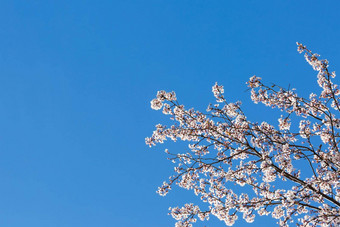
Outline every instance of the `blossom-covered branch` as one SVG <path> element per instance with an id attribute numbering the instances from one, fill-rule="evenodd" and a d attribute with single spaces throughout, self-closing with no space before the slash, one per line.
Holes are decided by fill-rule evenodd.
<path id="1" fill-rule="evenodd" d="M 230 226 L 234 224 L 240 213 L 247 222 L 253 222 L 256 215 L 270 215 L 279 221 L 280 226 L 288 226 L 289 222 L 296 222 L 301 226 L 340 226 L 340 171 L 339 132 L 340 124 L 339 113 L 340 109 L 339 88 L 332 80 L 335 76 L 335 72 L 328 72 L 328 60 L 321 60 L 319 55 L 313 53 L 298 42 L 298 52 L 303 53 L 308 63 L 318 72 L 317 81 L 322 90 L 320 95 L 310 94 L 309 98 L 300 97 L 294 89 L 285 89 L 276 85 L 269 86 L 263 83 L 260 77 L 253 76 L 247 83 L 251 91 L 251 99 L 256 103 L 262 103 L 272 108 L 277 108 L 284 113 L 279 117 L 277 127 L 266 122 L 250 122 L 241 108 L 241 102 L 230 103 L 225 99 L 223 86 L 216 84 L 211 88 L 216 100 L 216 104 L 209 104 L 206 114 L 193 109 L 187 109 L 178 102 L 174 92 L 159 91 L 155 99 L 151 100 L 151 107 L 156 110 L 160 110 L 176 122 L 169 127 L 158 124 L 151 137 L 146 138 L 146 145 L 153 146 L 168 139 L 174 141 L 180 140 L 189 142 L 189 152 L 174 154 L 166 150 L 170 160 L 177 164 L 174 175 L 157 190 L 160 195 L 165 196 L 171 189 L 174 184 L 194 192 L 207 205 L 205 209 L 193 204 L 187 204 L 183 207 L 170 208 L 170 213 L 177 221 L 176 226 L 189 226 L 198 220 L 208 220 L 212 214 Z M 234 184 L 241 188 L 236 190 Z"/>

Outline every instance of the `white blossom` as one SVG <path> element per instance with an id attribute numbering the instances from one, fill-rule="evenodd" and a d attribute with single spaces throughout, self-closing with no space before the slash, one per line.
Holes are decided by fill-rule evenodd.
<path id="1" fill-rule="evenodd" d="M 155 110 L 158 110 L 162 108 L 163 104 L 161 100 L 157 98 L 155 100 L 154 98 L 151 102 L 151 108 Z"/>

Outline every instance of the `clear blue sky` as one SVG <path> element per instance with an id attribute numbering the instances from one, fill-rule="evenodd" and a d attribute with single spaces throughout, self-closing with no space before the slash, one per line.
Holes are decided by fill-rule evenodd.
<path id="1" fill-rule="evenodd" d="M 150 101 L 160 89 L 176 91 L 180 101 L 187 106 L 204 110 L 209 102 L 213 101 L 211 86 L 217 81 L 225 86 L 226 95 L 231 101 L 241 99 L 249 116 L 255 120 L 275 120 L 274 113 L 259 105 L 251 104 L 245 83 L 249 77 L 255 74 L 267 81 L 298 88 L 299 93 L 308 94 L 316 87 L 316 74 L 296 51 L 295 41 L 301 42 L 330 60 L 332 69 L 340 71 L 340 36 L 340 1 L 279 1 L 177 0 L 65 1 L 35 0 L 29 1 L 1 0 L 0 8 L 0 227 L 44 227 L 173 226 L 174 220 L 167 214 L 169 206 L 182 205 L 186 202 L 197 202 L 192 192 L 177 188 L 166 197 L 160 197 L 155 192 L 158 186 L 172 173 L 173 165 L 167 161 L 163 149 L 168 146 L 174 151 L 180 151 L 186 146 L 170 144 L 149 149 L 144 142 L 144 138 L 151 135 L 155 124 L 168 121 L 166 117 L 150 108 Z M 276 223 L 270 218 L 256 218 L 254 226 Z M 224 226 L 213 217 L 211 222 L 200 223 L 196 226 Z M 240 220 L 236 226 L 251 226 Z"/>

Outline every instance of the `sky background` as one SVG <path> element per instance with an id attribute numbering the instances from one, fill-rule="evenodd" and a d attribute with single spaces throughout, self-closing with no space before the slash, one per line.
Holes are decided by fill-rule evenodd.
<path id="1" fill-rule="evenodd" d="M 164 198 L 154 192 L 172 172 L 174 166 L 167 159 L 163 149 L 168 146 L 173 153 L 185 150 L 185 145 L 168 143 L 151 149 L 145 145 L 144 138 L 151 135 L 157 122 L 168 123 L 167 117 L 150 108 L 150 100 L 154 98 L 158 90 L 176 91 L 179 101 L 187 107 L 194 107 L 202 111 L 214 100 L 210 88 L 216 81 L 225 86 L 226 96 L 230 101 L 242 100 L 245 111 L 253 121 L 266 120 L 276 125 L 278 113 L 251 103 L 245 82 L 254 74 L 266 81 L 297 88 L 298 92 L 305 95 L 318 88 L 316 82 L 316 73 L 296 51 L 296 41 L 301 42 L 330 61 L 331 70 L 340 70 L 340 36 L 340 1 L 282 1 L 175 0 L 69 1 L 37 1 L 1 0 L 0 8 L 0 227 L 40 227 L 173 226 L 175 222 L 168 214 L 168 206 L 181 206 L 187 202 L 198 202 L 192 192 L 176 188 Z M 267 217 L 257 217 L 252 225 L 239 220 L 236 226 L 271 226 L 277 221 Z M 200 222 L 196 226 L 224 226 L 213 216 L 209 222 Z"/>

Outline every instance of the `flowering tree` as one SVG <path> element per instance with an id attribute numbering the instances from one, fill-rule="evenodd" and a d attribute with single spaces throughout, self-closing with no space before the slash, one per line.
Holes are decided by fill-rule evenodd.
<path id="1" fill-rule="evenodd" d="M 169 115 L 176 123 L 169 127 L 158 124 L 151 137 L 146 139 L 146 144 L 150 146 L 163 142 L 169 138 L 174 141 L 180 139 L 189 143 L 189 152 L 174 155 L 167 150 L 170 160 L 177 164 L 174 175 L 157 190 L 160 195 L 165 196 L 174 184 L 193 191 L 202 201 L 208 203 L 207 209 L 203 210 L 197 205 L 187 204 L 183 207 L 170 208 L 170 213 L 177 221 L 176 226 L 190 226 L 199 219 L 207 221 L 212 214 L 229 226 L 233 225 L 241 212 L 248 223 L 254 222 L 255 215 L 269 215 L 278 220 L 279 226 L 287 226 L 291 222 L 295 222 L 300 226 L 340 226 L 340 154 L 339 150 L 340 106 L 340 88 L 332 82 L 336 72 L 328 71 L 328 61 L 320 59 L 318 54 L 314 54 L 298 42 L 298 53 L 303 53 L 308 63 L 318 72 L 317 81 L 321 89 L 320 95 L 310 94 L 309 98 L 300 97 L 294 89 L 286 89 L 276 85 L 268 86 L 261 82 L 261 78 L 254 76 L 247 82 L 253 102 L 280 109 L 284 113 L 278 120 L 278 128 L 266 122 L 259 123 L 249 121 L 241 108 L 241 102 L 229 103 L 224 97 L 224 88 L 216 83 L 212 88 L 217 103 L 208 105 L 206 114 L 193 109 L 188 109 L 178 103 L 174 92 L 159 91 L 156 98 L 151 101 L 151 107 L 156 110 L 162 110 L 164 114 Z"/>

